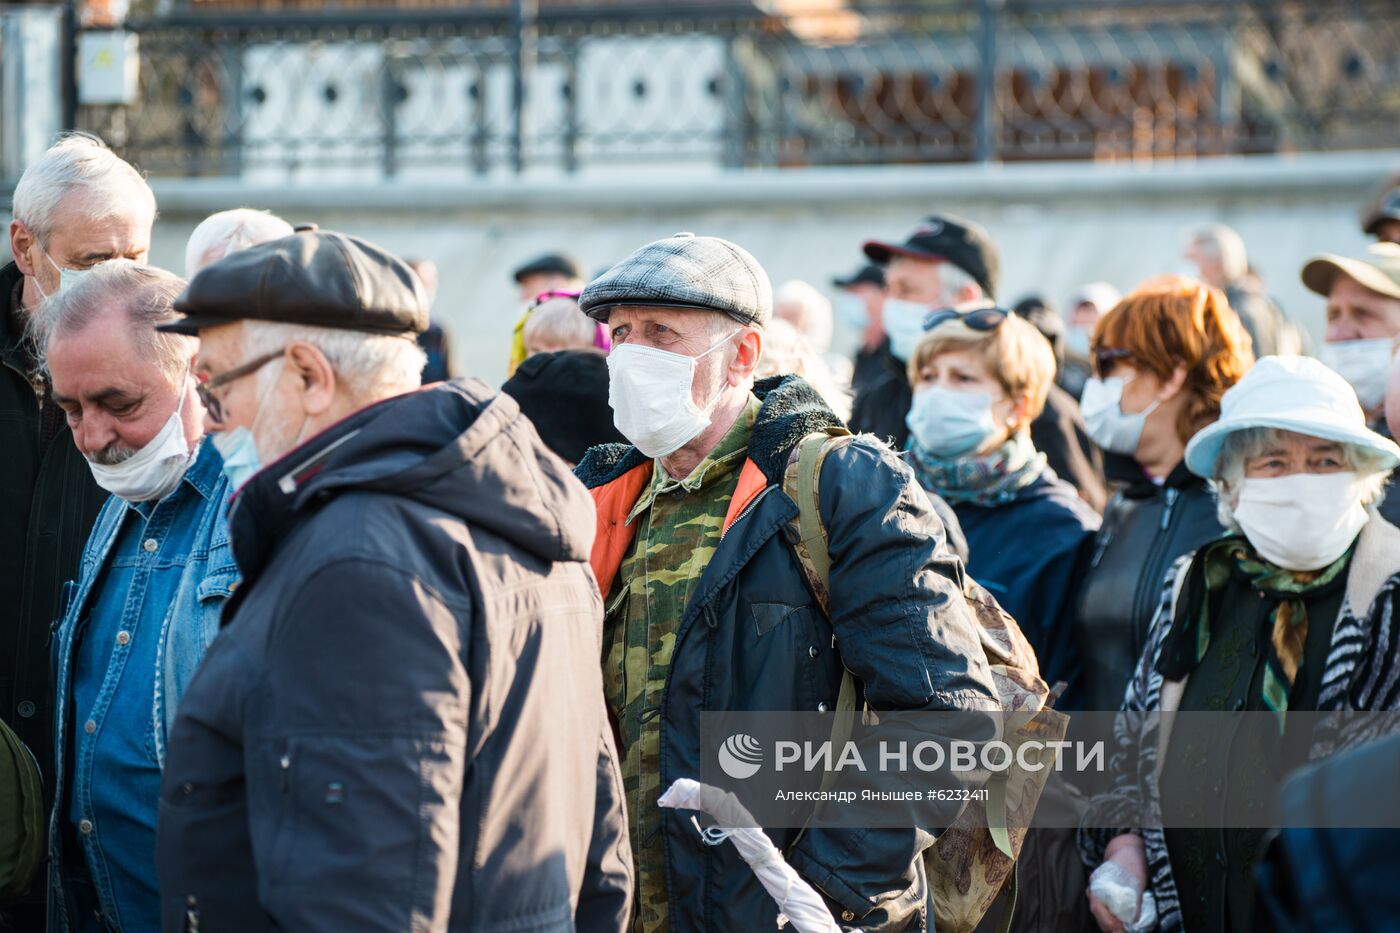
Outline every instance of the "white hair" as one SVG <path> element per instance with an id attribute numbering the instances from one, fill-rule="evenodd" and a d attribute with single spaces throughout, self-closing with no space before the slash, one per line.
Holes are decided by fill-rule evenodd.
<path id="1" fill-rule="evenodd" d="M 797 320 L 788 320 L 818 353 L 830 350 L 833 334 L 833 314 L 831 301 L 815 287 L 806 281 L 794 279 L 783 283 L 775 292 L 773 301 L 775 309 L 788 304 L 798 307 Z"/>
<path id="2" fill-rule="evenodd" d="M 80 195 L 79 209 L 81 218 L 98 221 L 133 213 L 137 208 L 147 210 L 154 220 L 156 208 L 154 195 L 146 181 L 136 169 L 118 156 L 98 138 L 84 133 L 63 134 L 40 158 L 25 169 L 13 191 L 13 218 L 20 222 L 44 245 L 51 236 L 56 215 L 70 195 Z"/>
<path id="3" fill-rule="evenodd" d="M 788 320 L 774 320 L 765 331 L 764 352 L 754 373 L 756 379 L 791 374 L 802 377 L 822 397 L 837 416 L 844 420 L 849 419 L 851 408 L 851 396 L 840 384 L 828 365 L 803 336 Z"/>
<path id="4" fill-rule="evenodd" d="M 596 347 L 597 323 L 582 312 L 576 299 L 565 297 L 557 297 L 542 302 L 529 314 L 524 326 L 522 336 L 527 352 L 532 353 L 571 349 L 587 349 Z"/>
<path id="5" fill-rule="evenodd" d="M 1231 432 L 1225 436 L 1216 467 L 1216 475 L 1211 484 L 1217 498 L 1217 512 L 1220 522 L 1228 529 L 1238 532 L 1240 528 L 1234 517 L 1247 462 L 1280 445 L 1284 431 L 1266 427 L 1254 427 Z M 1348 470 L 1355 472 L 1360 480 L 1362 506 L 1370 508 L 1378 507 L 1385 493 L 1385 487 L 1391 471 L 1386 457 L 1359 445 L 1341 443 L 1342 453 Z"/>
<path id="6" fill-rule="evenodd" d="M 944 307 L 953 307 L 967 300 L 959 294 L 971 286 L 976 289 L 978 297 L 987 297 L 981 285 L 972 275 L 950 261 L 937 263 L 939 283 L 942 294 L 942 303 Z"/>
<path id="7" fill-rule="evenodd" d="M 244 323 L 244 354 L 249 360 L 283 349 L 295 342 L 306 343 L 316 347 L 326 358 L 350 399 L 365 404 L 419 388 L 426 356 L 411 337 L 247 319 Z M 267 367 L 259 371 L 259 390 L 265 389 L 281 372 L 275 367 Z"/>
<path id="8" fill-rule="evenodd" d="M 187 277 L 191 278 L 203 268 L 231 254 L 258 244 L 293 235 L 294 231 L 289 223 L 268 211 L 244 208 L 218 212 L 209 216 L 194 229 L 187 242 L 185 253 L 185 268 Z"/>
<path id="9" fill-rule="evenodd" d="M 143 355 L 157 365 L 173 383 L 184 377 L 199 344 L 194 337 L 156 331 L 157 325 L 178 320 L 182 316 L 173 309 L 173 302 L 186 286 L 185 281 L 172 273 L 124 259 L 116 259 L 99 264 L 75 283 L 44 302 L 30 320 L 33 337 L 45 361 L 54 339 L 76 335 L 104 314 L 118 312 L 126 314 L 134 338 Z"/>
<path id="10" fill-rule="evenodd" d="M 1199 228 L 1194 231 L 1191 242 L 1207 255 L 1218 260 L 1221 265 L 1222 272 L 1227 282 L 1235 282 L 1245 277 L 1248 272 L 1248 261 L 1244 242 L 1241 236 L 1233 229 L 1223 224 L 1214 224 Z"/>

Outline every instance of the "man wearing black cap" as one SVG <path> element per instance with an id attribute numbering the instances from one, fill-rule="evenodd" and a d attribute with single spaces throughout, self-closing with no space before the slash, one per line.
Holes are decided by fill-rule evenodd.
<path id="1" fill-rule="evenodd" d="M 840 292 L 834 304 L 838 318 L 845 326 L 861 335 L 861 344 L 855 355 L 852 382 L 853 395 L 860 395 L 872 380 L 878 379 L 886 367 L 881 362 L 888 358 L 885 333 L 883 327 L 883 306 L 885 298 L 885 278 L 883 268 L 867 262 L 850 275 L 833 277 L 832 284 Z"/>
<path id="2" fill-rule="evenodd" d="M 1362 218 L 1363 232 L 1381 242 L 1400 243 L 1400 184 L 1389 188 L 1367 205 Z"/>
<path id="3" fill-rule="evenodd" d="M 592 501 L 508 399 L 471 380 L 416 391 L 424 358 L 413 340 L 428 324 L 423 286 L 405 263 L 371 244 L 336 233 L 309 231 L 249 249 L 202 270 L 174 304 L 187 318 L 168 329 L 198 333 L 200 393 L 234 493 L 228 521 L 243 582 L 223 611 L 223 628 L 182 699 L 167 750 L 157 847 L 163 929 L 295 930 L 434 929 L 618 930 L 629 912 L 631 877 L 615 757 L 598 674 L 601 604 L 585 564 L 593 532 Z"/>
<path id="4" fill-rule="evenodd" d="M 552 290 L 579 290 L 584 283 L 580 265 L 573 257 L 560 253 L 549 253 L 537 257 L 515 269 L 512 275 L 519 288 L 519 295 L 522 302 L 531 302 L 541 293 Z"/>
<path id="5" fill-rule="evenodd" d="M 980 226 L 950 215 L 933 215 L 925 219 L 901 244 L 869 240 L 863 247 L 868 259 L 884 268 L 886 292 L 882 310 L 882 327 L 887 339 L 886 348 L 874 350 L 866 371 L 875 373 L 855 393 L 850 424 L 854 431 L 871 433 L 889 440 L 896 449 L 904 448 L 909 432 L 905 419 L 913 400 L 906 372 L 907 361 L 922 336 L 924 319 L 931 310 L 952 307 L 981 298 L 994 298 L 999 270 L 999 255 L 993 242 Z"/>

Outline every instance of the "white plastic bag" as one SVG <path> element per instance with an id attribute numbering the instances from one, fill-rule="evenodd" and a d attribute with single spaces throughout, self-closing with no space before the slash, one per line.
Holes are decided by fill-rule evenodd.
<path id="1" fill-rule="evenodd" d="M 1149 891 L 1142 891 L 1140 909 L 1138 905 L 1139 890 L 1138 881 L 1125 869 L 1113 861 L 1105 861 L 1090 876 L 1090 890 L 1124 925 L 1126 933 L 1149 933 L 1157 926 L 1157 913 L 1154 895 Z"/>
<path id="2" fill-rule="evenodd" d="M 709 814 L 718 821 L 718 825 L 700 831 L 707 844 L 716 845 L 728 840 L 733 843 L 741 856 L 751 867 L 761 884 L 775 900 L 780 908 L 779 927 L 789 920 L 797 933 L 843 933 L 818 893 L 798 875 L 734 795 L 690 779 L 676 780 L 658 801 L 661 806 L 679 809 L 699 810 Z"/>

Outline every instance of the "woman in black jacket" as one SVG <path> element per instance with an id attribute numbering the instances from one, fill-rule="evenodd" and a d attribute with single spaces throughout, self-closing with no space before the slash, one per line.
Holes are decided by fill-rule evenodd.
<path id="1" fill-rule="evenodd" d="M 1183 461 L 1186 442 L 1199 430 L 1219 418 L 1221 397 L 1254 362 L 1249 338 L 1221 292 L 1186 277 L 1166 276 L 1144 282 L 1098 322 L 1092 342 L 1095 376 L 1087 381 L 1081 406 L 1091 436 L 1105 450 L 1106 472 L 1121 486 L 1108 505 L 1080 592 L 1076 625 L 1084 667 L 1087 710 L 1116 710 L 1144 645 L 1148 627 L 1158 603 L 1165 574 L 1177 558 L 1222 535 L 1207 482 L 1188 471 Z"/>

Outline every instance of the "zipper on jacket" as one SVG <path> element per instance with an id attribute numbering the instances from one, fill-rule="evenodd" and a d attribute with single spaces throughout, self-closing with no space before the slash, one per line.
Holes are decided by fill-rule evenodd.
<path id="1" fill-rule="evenodd" d="M 1174 488 L 1167 488 L 1164 495 L 1165 501 L 1165 505 L 1159 526 L 1160 530 L 1166 530 L 1170 524 L 1173 508 L 1180 495 L 1179 489 Z"/>
<path id="2" fill-rule="evenodd" d="M 730 530 L 752 512 L 763 498 L 775 487 L 771 485 L 761 490 L 741 511 L 730 525 L 721 533 L 721 542 Z"/>

